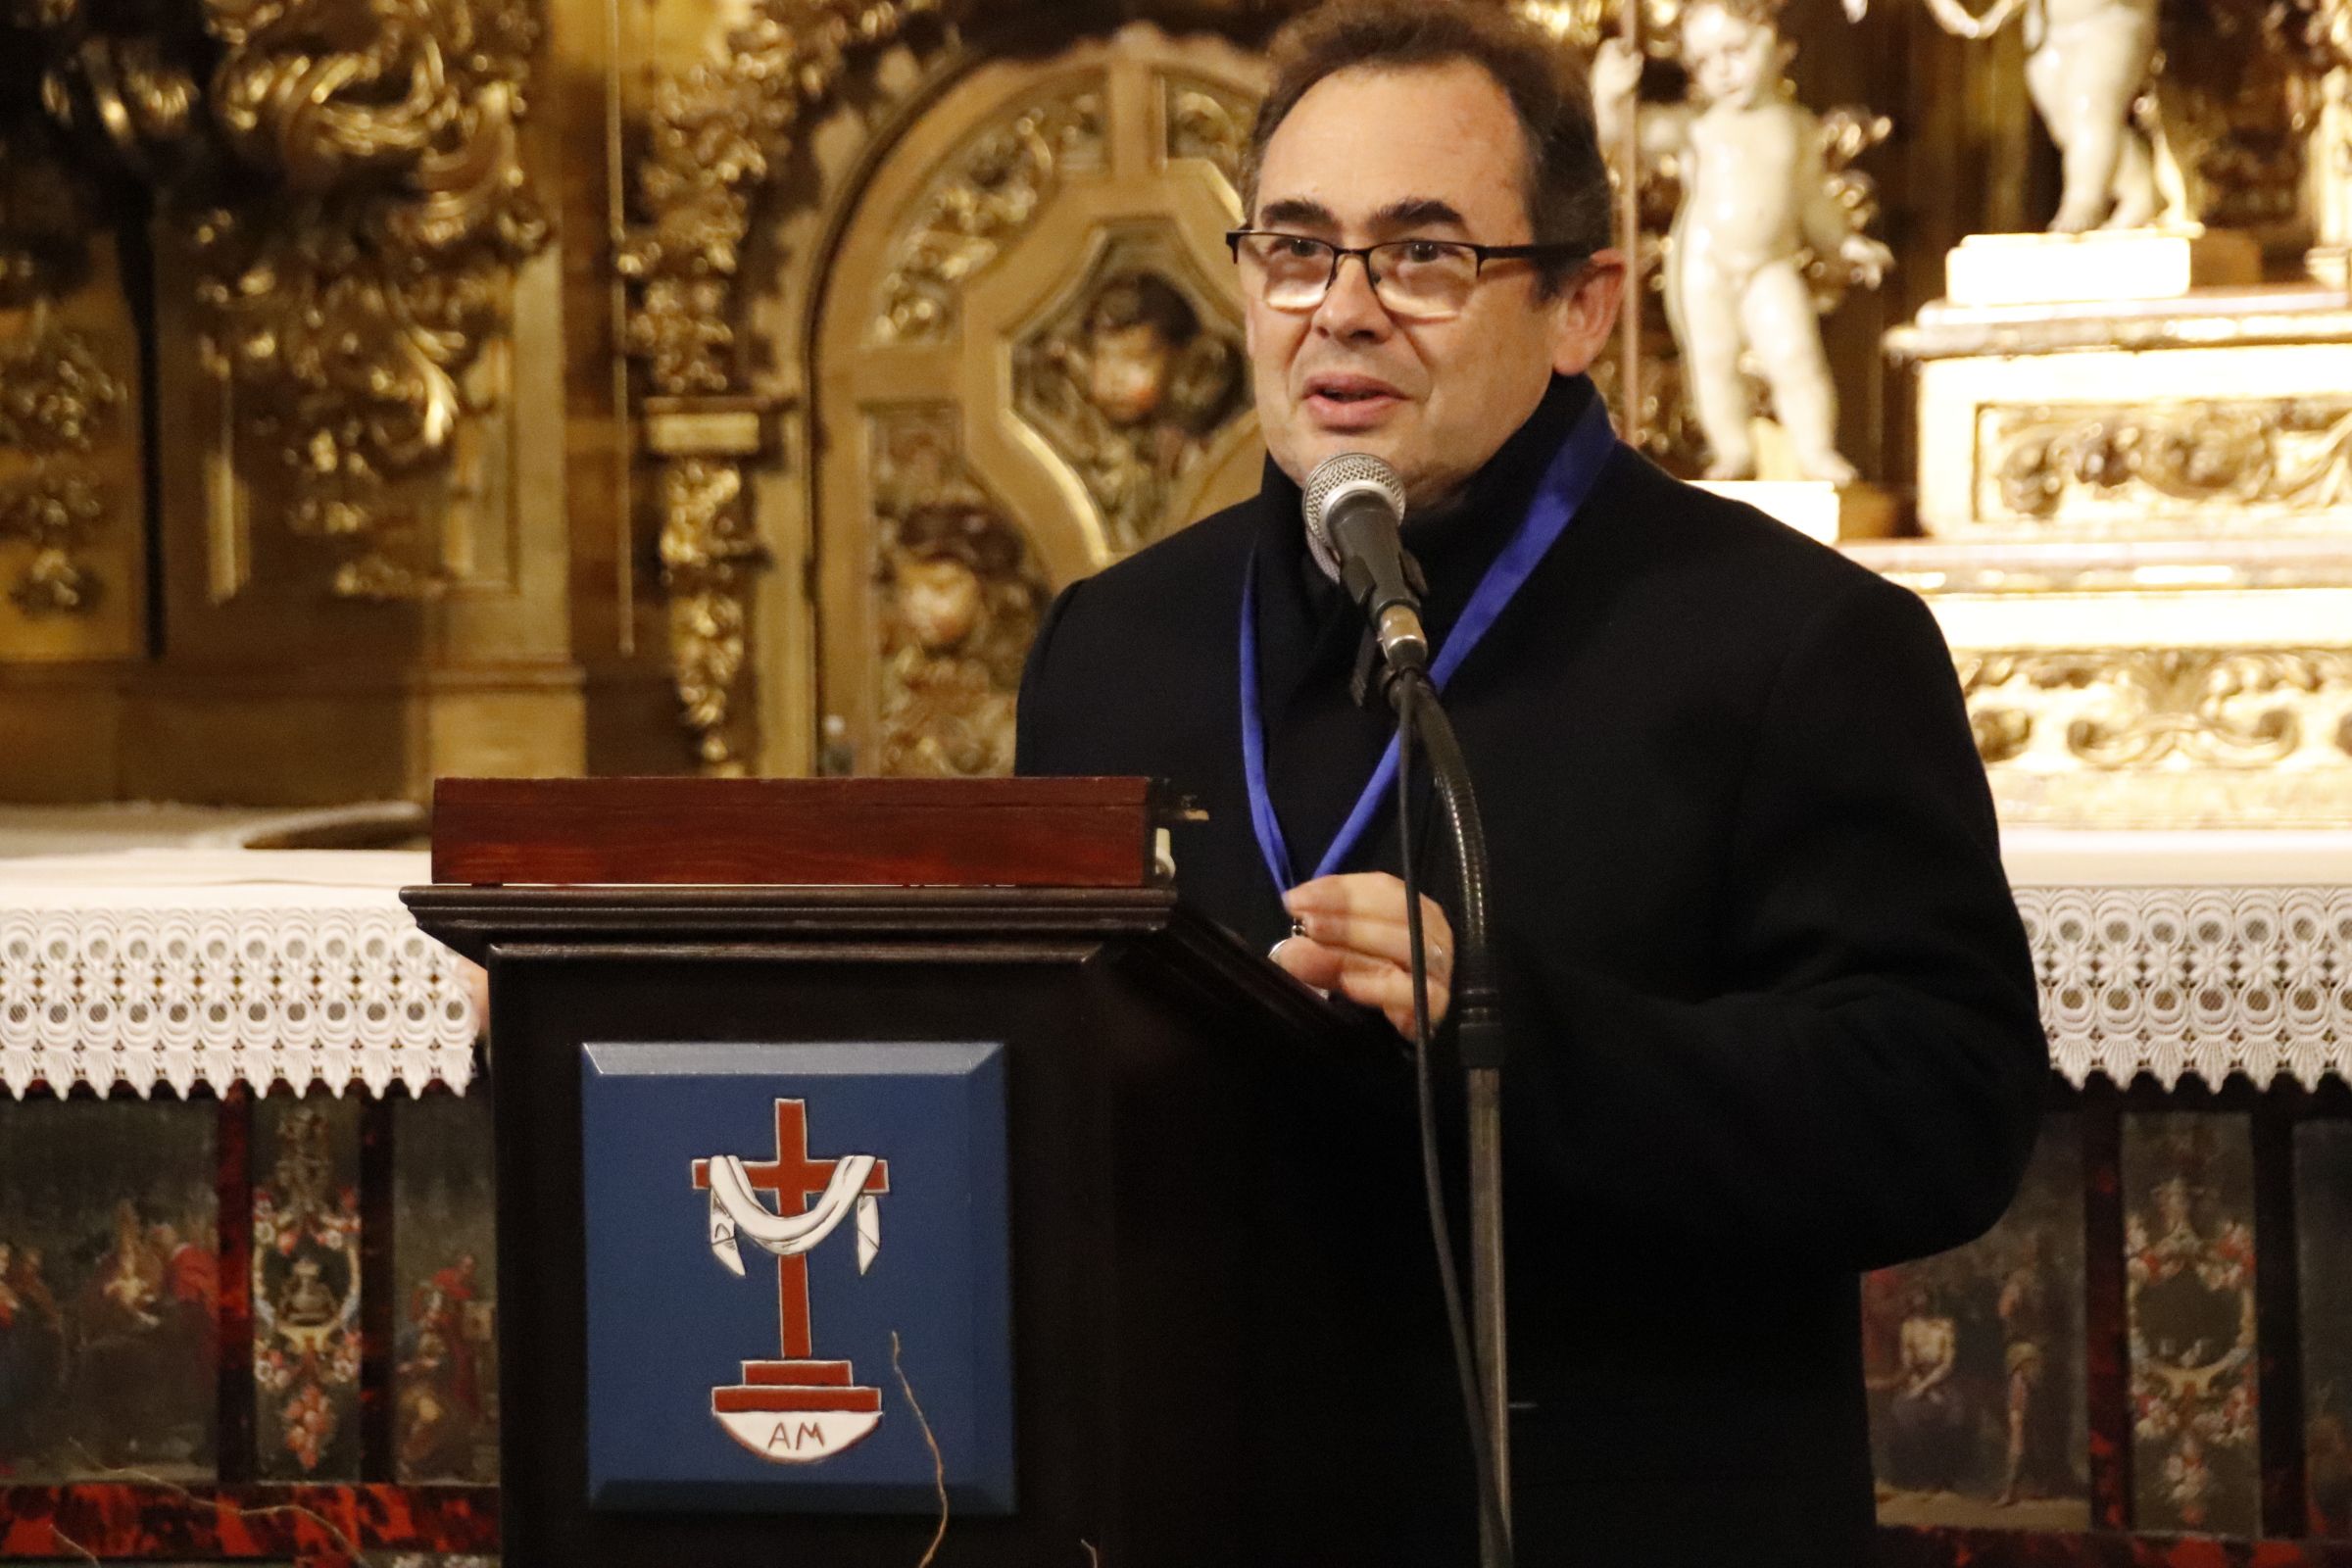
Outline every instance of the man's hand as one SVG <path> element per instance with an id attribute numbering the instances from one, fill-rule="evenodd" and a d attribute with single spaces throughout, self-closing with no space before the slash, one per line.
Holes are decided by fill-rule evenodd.
<path id="1" fill-rule="evenodd" d="M 1414 1022 L 1404 887 L 1398 878 L 1384 871 L 1328 876 L 1303 883 L 1285 894 L 1285 905 L 1305 933 L 1281 942 L 1271 955 L 1281 967 L 1306 984 L 1381 1010 L 1401 1036 L 1412 1039 Z M 1431 1027 L 1435 1030 L 1447 1010 L 1453 950 L 1449 923 L 1440 906 L 1425 895 L 1421 897 Z"/>

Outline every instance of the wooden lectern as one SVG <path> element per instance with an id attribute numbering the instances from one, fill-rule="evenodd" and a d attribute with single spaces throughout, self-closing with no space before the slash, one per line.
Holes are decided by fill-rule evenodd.
<path id="1" fill-rule="evenodd" d="M 444 781 L 435 795 L 434 884 L 404 895 L 424 929 L 489 967 L 497 1130 L 504 1546 L 509 1568 L 711 1568 L 748 1562 L 912 1568 L 949 1513 L 943 1563 L 1136 1568 L 1250 1561 L 1298 1430 L 1348 1431 L 1350 1369 L 1314 1365 L 1312 1314 L 1376 1322 L 1387 1298 L 1319 1239 L 1318 1203 L 1390 1203 L 1403 1257 L 1359 1262 L 1428 1273 L 1411 1183 L 1367 1184 L 1332 1170 L 1355 1114 L 1300 1132 L 1318 1099 L 1371 1075 L 1386 1105 L 1403 1067 L 1348 1019 L 1180 903 L 1153 853 L 1169 805 L 1146 780 L 663 780 Z M 1290 1435 L 1267 1411 L 1312 1409 Z"/>

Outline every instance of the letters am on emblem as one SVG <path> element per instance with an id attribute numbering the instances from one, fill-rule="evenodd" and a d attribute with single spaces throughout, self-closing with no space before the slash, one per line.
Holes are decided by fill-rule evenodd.
<path id="1" fill-rule="evenodd" d="M 763 1512 L 931 1512 L 938 1506 L 933 1442 L 956 1510 L 1001 1513 L 1012 1507 L 1012 1418 L 1004 1072 L 998 1044 L 895 1043 L 587 1044 L 582 1053 L 591 1505 L 613 1510 L 697 1508 Z"/>

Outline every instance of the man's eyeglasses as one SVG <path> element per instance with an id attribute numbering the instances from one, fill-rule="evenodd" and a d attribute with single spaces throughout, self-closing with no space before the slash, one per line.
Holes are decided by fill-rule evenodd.
<path id="1" fill-rule="evenodd" d="M 1570 245 L 1483 245 L 1460 241 L 1410 238 L 1351 249 L 1307 236 L 1266 230 L 1235 229 L 1225 234 L 1249 289 L 1268 305 L 1282 311 L 1308 312 L 1320 306 L 1337 277 L 1340 265 L 1348 257 L 1360 258 L 1377 300 L 1392 317 L 1419 321 L 1440 320 L 1458 315 L 1465 308 L 1488 261 L 1520 260 L 1561 266 L 1586 259 L 1589 253 Z"/>

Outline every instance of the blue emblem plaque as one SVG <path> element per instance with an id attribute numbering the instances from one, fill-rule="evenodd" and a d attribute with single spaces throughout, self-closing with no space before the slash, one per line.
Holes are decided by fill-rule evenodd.
<path id="1" fill-rule="evenodd" d="M 956 1512 L 1008 1513 L 1014 1494 L 1004 1054 L 1000 1044 L 597 1044 L 582 1047 L 588 1319 L 588 1450 L 591 1504 L 608 1509 L 934 1512 L 942 1477 Z"/>

